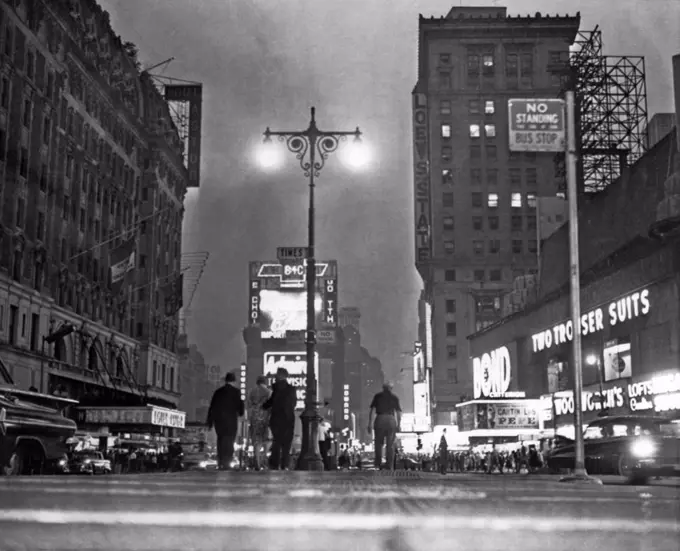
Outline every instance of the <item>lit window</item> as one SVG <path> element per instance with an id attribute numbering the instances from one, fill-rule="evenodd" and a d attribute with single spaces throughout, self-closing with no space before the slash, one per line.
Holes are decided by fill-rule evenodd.
<path id="1" fill-rule="evenodd" d="M 453 173 L 452 169 L 442 169 L 442 184 L 445 185 L 450 185 L 454 183 Z"/>
<path id="2" fill-rule="evenodd" d="M 495 101 L 493 100 L 488 100 L 486 101 L 485 102 L 485 114 L 494 114 L 495 112 Z"/>
<path id="3" fill-rule="evenodd" d="M 536 198 L 536 194 L 532 193 L 527 193 L 526 197 L 527 205 L 528 207 L 532 208 L 536 208 L 536 204 L 537 200 Z"/>
<path id="4" fill-rule="evenodd" d="M 453 241 L 445 241 L 444 243 L 444 247 L 446 254 L 454 254 L 455 250 L 455 246 Z"/>
<path id="5" fill-rule="evenodd" d="M 473 242 L 473 251 L 475 256 L 482 256 L 484 253 L 485 244 L 484 241 L 480 240 L 476 240 L 474 241 Z"/>
<path id="6" fill-rule="evenodd" d="M 441 127 L 441 136 L 444 138 L 451 138 L 451 125 L 449 124 L 442 124 Z"/>
<path id="7" fill-rule="evenodd" d="M 491 124 L 487 124 L 486 126 L 485 124 L 485 134 L 487 138 L 494 138 L 496 135 L 496 129 L 495 125 Z"/>
<path id="8" fill-rule="evenodd" d="M 489 208 L 497 208 L 499 204 L 499 197 L 497 193 L 489 193 L 488 195 L 487 204 Z"/>
<path id="9" fill-rule="evenodd" d="M 443 218 L 443 226 L 444 230 L 453 230 L 454 228 L 454 218 L 451 216 L 447 216 Z"/>
<path id="10" fill-rule="evenodd" d="M 511 196 L 511 206 L 514 208 L 521 208 L 522 206 L 522 194 L 520 193 L 512 193 Z"/>
<path id="11" fill-rule="evenodd" d="M 441 100 L 440 107 L 440 114 L 445 115 L 450 115 L 451 113 L 451 101 L 449 100 Z"/>
<path id="12" fill-rule="evenodd" d="M 480 129 L 480 125 L 474 124 L 473 124 L 469 126 L 469 134 L 471 138 L 479 138 L 481 130 Z"/>
<path id="13" fill-rule="evenodd" d="M 491 54 L 485 54 L 487 55 L 483 55 L 482 61 L 483 67 L 488 68 L 493 67 L 494 65 L 494 56 Z"/>

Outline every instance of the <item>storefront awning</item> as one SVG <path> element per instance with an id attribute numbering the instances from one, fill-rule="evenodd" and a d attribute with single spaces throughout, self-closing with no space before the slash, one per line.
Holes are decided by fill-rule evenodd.
<path id="1" fill-rule="evenodd" d="M 178 410 L 174 410 L 152 405 L 137 407 L 84 407 L 78 408 L 84 415 L 83 423 L 97 425 L 150 425 L 162 427 L 176 428 L 185 429 L 186 417 L 186 413 Z"/>

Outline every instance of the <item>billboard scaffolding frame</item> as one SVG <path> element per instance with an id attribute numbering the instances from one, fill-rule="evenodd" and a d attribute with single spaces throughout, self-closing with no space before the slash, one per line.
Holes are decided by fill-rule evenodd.
<path id="1" fill-rule="evenodd" d="M 579 31 L 570 53 L 567 79 L 563 79 L 561 97 L 571 85 L 576 94 L 578 124 L 580 129 L 581 173 L 581 192 L 596 193 L 605 189 L 620 176 L 624 168 L 634 164 L 647 150 L 645 136 L 648 117 L 645 61 L 643 56 L 608 56 L 603 54 L 602 32 L 597 25 L 593 30 Z M 564 164 L 563 154 L 558 162 Z"/>

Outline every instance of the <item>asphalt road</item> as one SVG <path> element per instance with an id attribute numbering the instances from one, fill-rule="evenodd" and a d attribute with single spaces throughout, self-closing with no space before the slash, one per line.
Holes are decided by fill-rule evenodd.
<path id="1" fill-rule="evenodd" d="M 576 549 L 600 549 L 672 551 L 680 550 L 680 483 L 635 487 L 619 484 L 589 485 L 560 483 L 556 477 L 517 475 L 393 475 L 378 473 L 232 473 L 190 473 L 84 477 L 32 477 L 0 478 L 0 547 L 3 551 L 26 550 L 200 550 L 287 550 L 438 551 L 473 550 L 572 551 Z"/>

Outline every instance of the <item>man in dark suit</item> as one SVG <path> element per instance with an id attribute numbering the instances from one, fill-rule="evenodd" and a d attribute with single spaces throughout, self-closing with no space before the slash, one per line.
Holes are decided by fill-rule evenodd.
<path id="1" fill-rule="evenodd" d="M 273 392 L 271 396 L 263 406 L 264 409 L 270 410 L 270 427 L 273 439 L 269 464 L 272 470 L 287 470 L 290 465 L 290 451 L 294 435 L 295 419 L 295 408 L 297 400 L 295 388 L 288 383 L 288 370 L 279 367 L 276 374 L 276 381 L 273 386 Z"/>
<path id="2" fill-rule="evenodd" d="M 208 414 L 207 425 L 210 430 L 214 425 L 217 438 L 218 469 L 229 471 L 234 454 L 234 445 L 238 430 L 239 417 L 244 416 L 244 405 L 240 391 L 235 385 L 237 376 L 232 372 L 228 372 L 225 378 L 225 385 L 217 389 L 213 395 Z"/>

